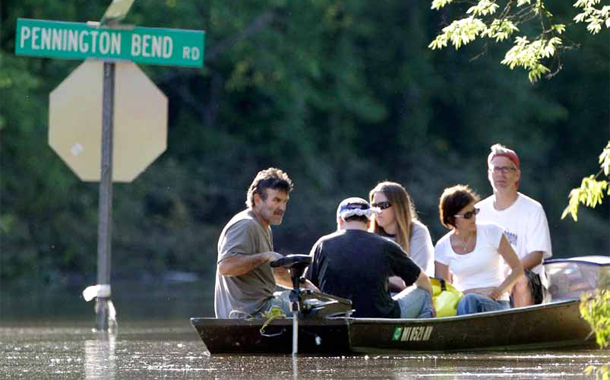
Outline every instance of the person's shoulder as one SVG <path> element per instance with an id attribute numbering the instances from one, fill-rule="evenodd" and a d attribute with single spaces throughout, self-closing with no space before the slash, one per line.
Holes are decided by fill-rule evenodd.
<path id="1" fill-rule="evenodd" d="M 450 240 L 450 236 L 452 232 L 450 231 L 449 231 L 437 241 L 436 246 L 441 246 L 445 244 Z"/>
<path id="2" fill-rule="evenodd" d="M 256 219 L 253 213 L 248 208 L 234 215 L 232 219 L 227 223 L 226 228 L 231 228 L 233 227 L 246 229 L 257 228 L 258 225 L 262 228 Z"/>
<path id="3" fill-rule="evenodd" d="M 527 207 L 535 209 L 542 209 L 542 207 L 541 203 L 534 199 L 524 194 L 519 192 L 518 195 L 518 202 L 521 207 Z"/>
<path id="4" fill-rule="evenodd" d="M 387 248 L 403 250 L 401 246 L 389 237 L 384 236 L 368 231 L 359 230 L 356 232 L 351 232 L 358 235 L 358 241 L 364 244 L 377 244 Z"/>
<path id="5" fill-rule="evenodd" d="M 421 222 L 416 220 L 414 220 L 412 226 L 412 230 L 411 239 L 416 238 L 425 238 L 426 236 L 430 236 L 431 238 L 431 235 L 427 226 Z"/>
<path id="6" fill-rule="evenodd" d="M 434 256 L 435 260 L 440 262 L 447 265 L 447 260 L 455 254 L 451 247 L 450 237 L 452 232 L 450 231 L 438 240 L 434 246 Z"/>
<path id="7" fill-rule="evenodd" d="M 382 244 L 395 244 L 399 246 L 398 244 L 394 242 L 391 238 L 383 236 L 367 230 L 353 229 L 348 230 L 340 231 L 337 232 L 343 232 L 346 238 L 353 239 L 360 242 L 368 242 L 366 241 L 378 242 Z"/>
<path id="8" fill-rule="evenodd" d="M 420 221 L 418 220 L 413 220 L 412 224 L 413 228 L 413 233 L 419 232 L 428 231 L 428 227 Z"/>
<path id="9" fill-rule="evenodd" d="M 489 208 L 489 207 L 493 208 L 493 204 L 495 199 L 494 195 L 491 195 L 486 198 L 480 201 L 476 204 L 476 207 L 483 208 Z"/>
<path id="10" fill-rule="evenodd" d="M 393 248 L 394 249 L 398 249 L 402 251 L 403 251 L 403 249 L 397 242 L 392 239 L 388 237 L 384 237 L 376 234 L 371 233 L 374 237 L 374 239 L 378 240 L 383 244 Z"/>
<path id="11" fill-rule="evenodd" d="M 322 244 L 322 243 L 339 238 L 344 235 L 345 230 L 338 230 L 336 231 L 331 233 L 320 237 L 315 244 L 316 245 Z"/>
<path id="12" fill-rule="evenodd" d="M 253 213 L 248 209 L 246 209 L 234 215 L 228 224 L 233 224 L 239 222 L 254 222 L 255 220 Z"/>

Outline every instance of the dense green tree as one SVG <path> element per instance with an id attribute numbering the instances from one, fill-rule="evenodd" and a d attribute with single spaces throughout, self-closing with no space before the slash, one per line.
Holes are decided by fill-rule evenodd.
<path id="1" fill-rule="evenodd" d="M 580 50 L 564 57 L 565 69 L 552 80 L 532 85 L 521 75 L 496 64 L 499 47 L 490 46 L 483 56 L 477 46 L 467 46 L 458 54 L 447 49 L 436 53 L 427 48 L 442 19 L 424 3 L 397 1 L 371 3 L 361 0 L 339 3 L 327 0 L 306 1 L 182 2 L 169 0 L 154 2 L 136 2 L 124 22 L 153 27 L 206 30 L 205 68 L 193 69 L 141 66 L 169 99 L 169 149 L 133 183 L 114 185 L 113 276 L 135 278 L 177 269 L 211 276 L 215 270 L 217 236 L 230 217 L 244 207 L 246 189 L 257 171 L 272 165 L 287 170 L 296 184 L 283 225 L 275 229 L 275 246 L 280 252 L 306 253 L 318 237 L 335 229 L 334 212 L 339 200 L 350 195 L 364 196 L 380 180 L 389 179 L 404 183 L 414 199 L 421 219 L 430 227 L 435 241 L 446 233 L 438 223 L 437 202 L 444 187 L 468 182 L 484 196 L 492 192 L 486 177 L 486 157 L 490 146 L 498 141 L 517 149 L 523 162 L 522 191 L 543 202 L 550 222 L 555 256 L 607 253 L 610 245 L 607 209 L 597 213 L 582 212 L 578 225 L 559 220 L 568 192 L 578 178 L 595 168 L 588 165 L 590 152 L 599 150 L 599 135 L 608 122 L 608 38 L 587 35 Z M 96 264 L 98 183 L 81 183 L 47 145 L 48 95 L 80 62 L 74 61 L 14 56 L 16 17 L 83 22 L 100 18 L 108 1 L 2 1 L 0 33 L 0 88 L 2 92 L 0 119 L 0 279 L 15 284 L 94 281 Z"/>

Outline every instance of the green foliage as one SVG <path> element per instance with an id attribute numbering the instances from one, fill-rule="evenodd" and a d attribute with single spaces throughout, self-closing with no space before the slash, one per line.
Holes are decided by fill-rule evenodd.
<path id="1" fill-rule="evenodd" d="M 599 279 L 598 283 L 600 287 L 593 295 L 587 293 L 583 294 L 581 300 L 580 311 L 582 316 L 590 325 L 596 336 L 596 341 L 600 348 L 607 348 L 610 344 L 610 290 L 607 286 L 603 286 L 609 281 L 604 271 L 603 278 Z M 583 178 L 580 188 L 574 189 L 570 192 L 569 198 L 570 198 L 569 204 L 563 212 L 562 219 L 569 213 L 576 222 L 577 220 L 578 207 L 581 202 L 588 207 L 594 208 L 601 203 L 604 196 L 604 192 L 608 185 L 607 181 L 597 181 L 596 178 L 601 173 L 610 178 L 610 140 L 599 157 L 601 169 L 597 176 L 591 176 Z M 589 366 L 584 370 L 587 375 L 596 374 L 596 379 L 605 380 L 610 379 L 610 365 L 606 364 L 601 366 Z"/>
<path id="2" fill-rule="evenodd" d="M 306 253 L 320 236 L 336 229 L 333 212 L 341 199 L 354 195 L 365 196 L 378 181 L 388 179 L 404 183 L 414 200 L 421 220 L 430 227 L 434 242 L 447 232 L 438 222 L 438 197 L 445 187 L 467 181 L 482 194 L 490 194 L 485 159 L 490 146 L 498 141 L 516 148 L 522 160 L 522 190 L 545 205 L 557 258 L 608 251 L 607 213 L 582 211 L 578 225 L 558 222 L 571 179 L 591 170 L 585 165 L 588 152 L 597 148 L 600 120 L 608 120 L 608 39 L 591 38 L 577 56 L 566 56 L 565 75 L 534 87 L 517 72 L 505 70 L 489 55 L 465 65 L 469 58 L 445 50 L 434 53 L 427 48 L 440 20 L 425 3 L 315 0 L 310 2 L 268 1 L 229 2 L 225 1 L 189 2 L 169 1 L 136 1 L 124 23 L 152 27 L 206 30 L 205 68 L 197 69 L 140 66 L 169 99 L 168 150 L 132 183 L 114 185 L 112 278 L 158 278 L 168 270 L 195 272 L 213 284 L 219 232 L 232 215 L 244 208 L 245 191 L 257 171 L 272 165 L 287 170 L 296 184 L 283 225 L 274 229 L 275 248 L 284 253 Z M 108 2 L 8 0 L 1 2 L 0 139 L 0 278 L 4 284 L 31 286 L 37 282 L 57 286 L 94 281 L 96 269 L 98 183 L 81 183 L 48 146 L 48 94 L 81 62 L 13 56 L 16 17 L 81 22 L 99 20 Z M 513 38 L 516 25 L 511 22 L 488 24 L 489 38 Z M 482 7 L 473 18 L 487 18 Z"/>
<path id="3" fill-rule="evenodd" d="M 458 49 L 463 45 L 465 45 L 476 39 L 476 37 L 488 31 L 487 28 L 483 21 L 471 15 L 470 17 L 455 21 L 443 29 L 443 34 L 437 36 L 435 40 L 431 42 L 429 46 L 433 49 L 439 49 L 447 46 L 448 41 L 451 41 L 453 46 Z"/>
<path id="4" fill-rule="evenodd" d="M 587 30 L 593 34 L 596 34 L 600 32 L 603 26 L 610 29 L 610 5 L 601 6 L 600 4 L 601 0 L 578 0 L 574 5 L 575 8 L 582 8 L 582 12 L 575 16 L 574 19 L 577 23 L 584 22 L 588 23 Z"/>
<path id="5" fill-rule="evenodd" d="M 610 346 L 610 289 L 598 289 L 594 295 L 588 294 L 583 294 L 581 301 L 580 310 L 582 316 L 590 325 L 596 337 L 596 341 L 600 348 L 606 348 Z M 606 364 L 601 366 L 589 366 L 584 370 L 587 375 L 596 374 L 596 379 L 607 380 L 610 378 L 610 364 Z"/>
<path id="6" fill-rule="evenodd" d="M 531 82 L 535 82 L 544 74 L 548 73 L 550 70 L 539 62 L 544 58 L 550 58 L 555 54 L 557 46 L 562 44 L 562 40 L 556 36 L 548 40 L 540 39 L 531 42 L 525 37 L 516 37 L 515 44 L 506 54 L 504 59 L 500 63 L 507 65 L 512 69 L 515 67 L 522 67 L 529 71 L 528 77 Z"/>
<path id="7" fill-rule="evenodd" d="M 594 208 L 599 204 L 601 204 L 605 195 L 610 195 L 610 189 L 608 180 L 598 180 L 601 174 L 610 179 L 610 140 L 607 145 L 599 156 L 599 163 L 601 167 L 600 171 L 595 175 L 591 175 L 582 179 L 580 187 L 572 189 L 569 194 L 569 203 L 563 212 L 561 218 L 565 218 L 568 214 L 572 217 L 574 221 L 578 220 L 578 213 L 579 205 L 583 204 L 588 207 Z"/>
<path id="8" fill-rule="evenodd" d="M 543 0 L 518 0 L 516 4 L 514 0 L 507 1 L 502 9 L 498 12 L 500 8 L 499 1 L 485 0 L 478 0 L 475 4 L 462 13 L 448 26 L 443 28 L 441 32 L 428 46 L 432 49 L 440 49 L 447 46 L 448 40 L 457 49 L 479 38 L 493 39 L 496 43 L 506 40 L 514 34 L 523 30 L 522 35 L 515 36 L 513 46 L 506 52 L 501 64 L 506 65 L 512 70 L 516 67 L 521 67 L 527 71 L 530 82 L 536 82 L 545 74 L 552 75 L 548 62 L 557 57 L 564 44 L 564 40 L 560 37 L 566 30 L 566 23 L 555 23 L 553 14 L 548 11 Z M 597 34 L 604 25 L 610 29 L 610 4 L 598 8 L 601 0 L 579 0 L 572 6 L 582 11 L 573 19 L 577 22 L 588 22 L 587 29 L 591 34 Z M 433 0 L 431 8 L 437 11 L 453 2 L 448 0 Z M 561 69 L 561 65 L 555 62 L 557 71 Z"/>
<path id="9" fill-rule="evenodd" d="M 599 367 L 591 365 L 592 366 L 587 366 L 584 371 L 585 374 L 590 375 L 595 375 L 597 380 L 609 380 L 610 378 L 610 365 L 606 364 Z"/>

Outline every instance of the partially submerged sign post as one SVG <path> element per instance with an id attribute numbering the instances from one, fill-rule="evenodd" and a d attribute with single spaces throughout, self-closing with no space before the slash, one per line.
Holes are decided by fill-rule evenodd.
<path id="1" fill-rule="evenodd" d="M 83 294 L 86 301 L 96 296 L 97 331 L 107 331 L 114 309 L 110 300 L 110 273 L 112 218 L 112 192 L 113 172 L 118 175 L 115 181 L 130 182 L 165 150 L 167 138 L 167 99 L 132 62 L 163 65 L 194 67 L 203 67 L 204 31 L 194 31 L 132 27 L 117 24 L 126 16 L 134 0 L 114 0 L 99 23 L 72 23 L 40 20 L 18 19 L 15 54 L 19 55 L 74 59 L 92 58 L 81 65 L 51 93 L 49 111 L 49 144 L 83 181 L 100 181 L 98 227 L 98 285 L 87 288 Z M 101 114 L 101 122 L 90 119 L 93 113 Z"/>

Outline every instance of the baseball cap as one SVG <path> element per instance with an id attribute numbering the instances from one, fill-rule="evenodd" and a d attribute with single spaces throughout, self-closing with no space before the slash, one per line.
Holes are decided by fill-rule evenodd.
<path id="1" fill-rule="evenodd" d="M 345 199 L 338 205 L 336 216 L 344 220 L 352 216 L 365 216 L 370 219 L 374 214 L 378 214 L 380 210 L 371 206 L 366 200 L 358 197 L 351 197 Z"/>

